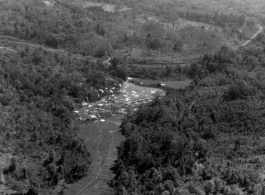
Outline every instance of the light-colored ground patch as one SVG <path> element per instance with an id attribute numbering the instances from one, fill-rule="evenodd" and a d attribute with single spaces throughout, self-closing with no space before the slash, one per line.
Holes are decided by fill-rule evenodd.
<path id="1" fill-rule="evenodd" d="M 87 1 L 83 3 L 83 7 L 100 7 L 106 12 L 113 13 L 119 11 L 117 12 L 122 12 L 131 10 L 132 9 L 126 6 L 124 6 L 118 7 L 117 5 L 108 3 L 101 3 L 89 1 Z"/>
<path id="2" fill-rule="evenodd" d="M 113 98 L 113 101 L 119 104 L 125 103 L 127 102 L 131 102 L 144 99 L 144 98 L 148 98 L 153 99 L 155 96 L 155 94 L 160 95 L 158 94 L 165 95 L 165 93 L 163 90 L 156 88 L 143 87 L 135 85 L 135 84 L 127 82 L 125 82 L 121 89 L 121 94 Z"/>
<path id="3" fill-rule="evenodd" d="M 132 83 L 124 82 L 119 91 L 119 93 L 110 95 L 97 102 L 92 103 L 88 103 L 84 102 L 83 107 L 75 112 L 79 117 L 80 120 L 96 120 L 94 119 L 104 120 L 103 118 L 110 116 L 117 113 L 126 113 L 126 107 L 129 105 L 133 107 L 136 107 L 143 103 L 146 103 L 153 99 L 158 95 L 162 96 L 166 94 L 163 90 L 156 88 L 144 87 L 138 86 Z M 99 89 L 103 94 L 105 90 L 113 90 L 105 88 L 107 89 Z"/>
<path id="4" fill-rule="evenodd" d="M 160 83 L 163 86 L 175 89 L 180 89 L 185 88 L 189 86 L 191 82 L 191 80 L 187 79 L 189 80 L 181 81 L 170 81 L 156 80 L 146 79 L 134 78 L 132 79 L 138 82 L 140 82 L 144 84 L 151 85 L 156 85 Z"/>
<path id="5" fill-rule="evenodd" d="M 179 30 L 187 27 L 190 26 L 196 27 L 203 28 L 206 30 L 213 30 L 219 32 L 223 31 L 222 30 L 222 28 L 205 23 L 198 22 L 194 21 L 187 20 L 182 18 L 178 18 L 176 21 L 172 22 L 164 22 L 160 21 L 160 19 L 155 16 L 149 15 L 151 16 L 141 16 L 136 19 L 137 21 L 141 23 L 145 23 L 149 21 L 159 22 L 160 24 L 164 26 L 164 28 L 169 29 L 175 30 Z"/>

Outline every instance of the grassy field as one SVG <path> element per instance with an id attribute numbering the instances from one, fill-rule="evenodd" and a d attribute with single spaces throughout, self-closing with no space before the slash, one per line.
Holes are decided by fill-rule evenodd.
<path id="1" fill-rule="evenodd" d="M 93 162 L 90 168 L 89 174 L 84 178 L 78 182 L 67 186 L 69 187 L 65 191 L 65 195 L 96 195 L 103 194 L 107 191 L 110 195 L 112 189 L 109 188 L 108 183 L 114 176 L 110 169 L 114 163 L 114 161 L 117 157 L 117 148 L 120 144 L 124 137 L 118 132 L 119 128 L 120 122 L 124 115 L 120 114 L 109 118 L 104 122 L 95 122 L 85 123 L 81 125 L 81 129 L 79 133 L 79 136 L 84 139 L 93 156 Z"/>

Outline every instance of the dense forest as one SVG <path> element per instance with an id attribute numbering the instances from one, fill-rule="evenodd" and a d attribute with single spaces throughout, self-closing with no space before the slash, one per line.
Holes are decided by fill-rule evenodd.
<path id="1" fill-rule="evenodd" d="M 12 1 L 8 3 L 1 1 L 1 5 L 0 5 L 2 13 L 1 18 L 1 30 L 2 34 L 25 40 L 52 48 L 60 48 L 72 53 L 78 53 L 85 55 L 91 54 L 97 52 L 94 47 L 104 46 L 104 39 L 96 34 L 103 35 L 107 32 L 106 31 L 100 22 L 97 22 L 98 19 L 93 17 L 93 12 L 87 12 L 83 8 L 59 1 L 56 1 L 56 8 L 44 7 L 42 1 L 24 1 L 20 2 Z M 102 17 L 106 17 L 103 11 L 101 11 Z M 97 21 L 91 22 L 90 18 Z M 88 41 L 86 40 L 92 40 L 93 37 L 94 42 Z M 100 55 L 105 55 L 104 53 Z"/>
<path id="2" fill-rule="evenodd" d="M 91 156 L 89 150 L 84 143 L 77 135 L 79 126 L 73 111 L 77 107 L 84 101 L 95 101 L 108 94 L 99 94 L 97 89 L 113 86 L 113 81 L 107 77 L 116 78 L 116 82 L 121 81 L 126 77 L 119 68 L 118 64 L 107 68 L 99 64 L 87 61 L 75 59 L 55 53 L 44 51 L 42 48 L 34 49 L 26 47 L 17 51 L 1 51 L 0 74 L 0 119 L 1 147 L 4 152 L 11 155 L 10 165 L 4 167 L 3 172 L 7 179 L 8 186 L 13 190 L 20 192 L 27 192 L 31 191 L 31 194 L 37 194 L 41 192 L 45 194 L 61 183 L 71 183 L 81 178 L 86 175 L 91 162 Z M 117 77 L 122 74 L 121 78 Z"/>
<path id="3" fill-rule="evenodd" d="M 175 53 L 181 52 L 183 45 L 183 41 L 191 29 L 184 29 L 184 32 L 177 32 L 173 29 L 165 29 L 162 24 L 163 21 L 169 24 L 174 23 L 180 18 L 191 21 L 200 22 L 222 28 L 224 32 L 229 36 L 235 36 L 241 39 L 246 38 L 246 34 L 238 32 L 241 27 L 248 26 L 250 29 L 255 28 L 255 21 L 243 14 L 218 13 L 211 11 L 204 12 L 199 9 L 191 9 L 183 10 L 186 5 L 178 7 L 174 2 L 155 6 L 147 6 L 148 3 L 140 2 L 143 6 L 138 6 L 135 1 L 129 2 L 117 2 L 118 5 L 126 4 L 136 8 L 128 13 L 109 13 L 98 7 L 81 7 L 79 0 L 77 3 L 55 0 L 53 7 L 45 6 L 42 0 L 32 1 L 33 0 L 19 2 L 12 0 L 10 1 L 1 1 L 0 4 L 1 13 L 0 32 L 3 37 L 15 39 L 16 42 L 26 41 L 50 48 L 62 50 L 60 52 L 80 54 L 86 56 L 102 57 L 107 54 L 110 55 L 120 50 L 134 47 L 142 49 L 150 54 L 149 50 L 160 50 L 166 53 Z M 159 18 L 160 22 L 153 20 L 142 23 L 138 21 L 138 15 L 148 12 Z M 200 30 L 193 30 L 195 34 L 200 34 Z M 124 54 L 118 53 L 122 57 Z"/>
<path id="4" fill-rule="evenodd" d="M 264 109 L 256 105 L 249 105 L 249 100 L 243 99 L 231 100 L 211 98 L 199 98 L 186 92 L 179 95 L 170 95 L 166 98 L 162 100 L 158 99 L 149 105 L 144 107 L 134 114 L 127 117 L 124 121 L 122 127 L 122 133 L 125 135 L 126 139 L 119 149 L 119 157 L 114 170 L 117 175 L 113 184 L 117 190 L 117 194 L 235 194 L 239 194 L 242 189 L 245 194 L 259 194 L 260 189 L 258 185 L 262 180 L 259 174 L 251 167 L 261 166 L 262 161 L 254 156 L 264 154 L 264 145 L 261 141 L 264 136 L 264 119 L 263 121 Z M 243 167 L 244 161 L 249 163 L 248 171 Z"/>
<path id="5" fill-rule="evenodd" d="M 118 159 L 113 170 L 116 176 L 112 182 L 117 194 L 182 194 L 228 194 L 264 194 L 263 182 L 264 175 L 259 171 L 263 169 L 264 159 L 264 100 L 264 63 L 265 37 L 263 32 L 248 46 L 237 51 L 224 47 L 216 54 L 203 56 L 201 60 L 191 66 L 187 73 L 194 83 L 187 89 L 181 90 L 169 90 L 165 98 L 158 98 L 151 103 L 142 107 L 136 112 L 128 114 L 121 126 L 121 131 L 126 139 L 119 148 Z"/>
<path id="6" fill-rule="evenodd" d="M 194 61 L 188 66 L 166 64 L 161 66 L 143 66 L 152 64 L 155 60 L 156 55 L 165 55 L 167 59 L 176 60 L 175 54 L 179 55 L 187 48 L 189 36 L 207 34 L 206 39 L 218 36 L 216 31 L 206 32 L 205 26 L 184 28 L 180 31 L 164 27 L 163 22 L 169 24 L 180 18 L 184 20 L 202 23 L 220 28 L 226 36 L 236 36 L 235 41 L 243 40 L 248 36 L 238 31 L 246 27 L 254 31 L 256 22 L 253 13 L 245 11 L 233 14 L 222 9 L 218 11 L 207 7 L 207 13 L 202 7 L 190 6 L 178 1 L 166 3 L 137 0 L 112 1 L 120 6 L 129 6 L 132 11 L 108 13 L 98 6 L 86 7 L 82 6 L 83 1 L 69 1 L 54 0 L 54 6 L 45 6 L 44 1 L 38 0 L 2 0 L 0 4 L 0 121 L 1 172 L 8 188 L 20 194 L 62 194 L 66 184 L 75 182 L 86 176 L 93 159 L 90 150 L 78 135 L 80 123 L 73 111 L 85 101 L 93 102 L 111 94 L 107 92 L 97 93 L 102 89 L 123 81 L 129 76 L 142 78 L 183 80 L 192 78 L 192 84 L 187 89 L 177 90 L 166 88 L 167 94 L 165 98 L 156 98 L 153 102 L 140 106 L 138 111 L 128 113 L 122 123 L 120 132 L 126 137 L 118 149 L 118 157 L 113 168 L 116 177 L 109 183 L 119 195 L 134 194 L 154 195 L 219 194 L 233 195 L 242 194 L 265 194 L 262 182 L 265 177 L 262 171 L 264 160 L 264 129 L 265 49 L 265 34 L 261 33 L 248 46 L 235 49 L 223 46 L 216 52 L 212 50 Z M 149 13 L 156 16 L 160 21 L 151 20 L 140 23 L 137 19 L 141 18 L 143 13 Z M 260 24 L 264 22 L 262 14 L 259 19 Z M 205 46 L 207 41 L 203 40 L 201 44 Z M 106 58 L 110 58 L 110 62 L 106 63 Z"/>

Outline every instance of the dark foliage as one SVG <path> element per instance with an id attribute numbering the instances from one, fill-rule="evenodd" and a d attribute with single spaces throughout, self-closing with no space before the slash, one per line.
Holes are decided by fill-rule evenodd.
<path id="1" fill-rule="evenodd" d="M 50 188 L 57 185 L 59 181 L 64 180 L 68 183 L 74 182 L 86 175 L 91 162 L 91 156 L 83 141 L 77 137 L 78 126 L 73 113 L 75 107 L 83 101 L 94 101 L 100 98 L 95 90 L 112 84 L 106 81 L 106 74 L 97 66 L 86 62 L 47 53 L 39 49 L 35 50 L 23 50 L 19 53 L 13 53 L 7 54 L 1 59 L 0 66 L 0 76 L 1 80 L 0 101 L 1 110 L 6 110 L 8 118 L 0 121 L 1 136 L 8 141 L 13 154 L 15 158 L 11 160 L 10 166 L 6 167 L 3 172 L 11 178 L 10 185 L 18 186 L 17 191 L 23 190 L 23 186 L 27 188 L 31 188 L 37 191 Z M 118 77 L 122 73 L 114 75 Z M 18 180 L 21 183 L 13 183 Z M 115 71 L 119 68 L 112 68 Z M 24 163 L 28 164 L 25 168 Z M 32 182 L 29 186 L 28 181 Z M 74 62 L 75 66 L 71 66 Z M 94 66 L 93 70 L 90 68 Z"/>

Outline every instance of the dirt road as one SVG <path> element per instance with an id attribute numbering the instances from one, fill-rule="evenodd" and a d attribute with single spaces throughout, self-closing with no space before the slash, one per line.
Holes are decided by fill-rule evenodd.
<path id="1" fill-rule="evenodd" d="M 243 47 L 250 43 L 253 39 L 257 37 L 263 30 L 263 27 L 259 24 L 258 23 L 259 28 L 258 32 L 254 34 L 251 38 L 241 45 L 243 46 Z"/>

